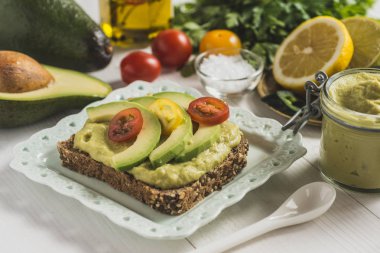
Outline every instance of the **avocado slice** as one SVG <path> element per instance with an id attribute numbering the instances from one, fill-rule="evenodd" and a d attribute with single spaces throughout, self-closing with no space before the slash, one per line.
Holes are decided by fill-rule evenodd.
<path id="1" fill-rule="evenodd" d="M 85 74 L 79 72 L 48 66 L 44 66 L 54 78 L 55 82 L 47 87 L 27 92 L 17 93 L 10 93 L 0 92 L 0 127 L 12 127 L 24 125 L 35 122 L 50 115 L 63 110 L 81 107 L 93 101 L 101 99 L 107 96 L 111 89 L 109 85 L 97 79 Z"/>
<path id="2" fill-rule="evenodd" d="M 178 155 L 184 150 L 186 144 L 191 138 L 193 136 L 192 131 L 192 123 L 190 118 L 187 113 L 183 109 L 183 115 L 185 119 L 184 123 L 176 128 L 164 142 L 162 143 L 155 149 L 152 152 L 149 156 L 149 160 L 151 161 L 153 167 L 158 167 L 170 161 Z"/>
<path id="3" fill-rule="evenodd" d="M 175 161 L 180 162 L 182 162 L 190 160 L 194 157 L 208 148 L 215 142 L 218 140 L 221 134 L 221 127 L 220 125 L 217 125 L 213 126 L 201 126 L 186 145 L 184 150 L 175 158 Z"/>
<path id="4" fill-rule="evenodd" d="M 130 147 L 123 151 L 114 155 L 111 161 L 111 166 L 120 171 L 127 170 L 143 162 L 149 155 L 159 142 L 161 134 L 161 126 L 156 116 L 144 107 L 136 103 L 124 101 L 120 101 L 118 102 L 113 102 L 95 107 L 91 107 L 87 109 L 88 117 L 88 122 L 96 122 L 98 123 L 110 121 L 114 115 L 123 110 L 130 108 L 138 108 L 143 116 L 143 126 L 135 141 Z"/>
<path id="5" fill-rule="evenodd" d="M 109 40 L 98 25 L 86 14 L 74 0 L 0 0 L 0 15 L 1 19 L 0 26 L 0 50 L 10 50 L 22 52 L 30 56 L 39 62 L 44 64 L 86 72 L 93 71 L 103 68 L 109 63 L 112 57 L 112 47 Z"/>
<path id="6" fill-rule="evenodd" d="M 162 92 L 153 94 L 154 97 L 160 98 L 164 98 L 169 99 L 181 106 L 186 110 L 187 110 L 189 105 L 195 98 L 189 94 L 177 92 L 173 92 L 167 91 L 169 92 Z"/>
<path id="7" fill-rule="evenodd" d="M 128 101 L 137 103 L 147 108 L 154 102 L 157 98 L 156 98 L 152 96 L 142 96 L 144 97 L 140 97 L 132 98 L 128 99 Z"/>
<path id="8" fill-rule="evenodd" d="M 208 148 L 219 138 L 221 131 L 220 125 L 210 126 L 204 126 L 200 125 L 198 129 L 185 145 L 184 149 L 181 153 L 176 156 L 175 161 L 181 162 L 190 160 L 191 159 Z M 154 94 L 155 97 L 164 98 L 170 99 L 180 105 L 184 108 L 187 109 L 189 105 L 195 98 L 190 95 L 185 93 L 173 92 L 163 92 Z"/>

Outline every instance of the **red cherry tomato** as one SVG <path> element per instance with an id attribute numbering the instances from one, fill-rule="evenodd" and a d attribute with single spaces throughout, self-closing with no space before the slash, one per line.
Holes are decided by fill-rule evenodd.
<path id="1" fill-rule="evenodd" d="M 195 100 L 190 103 L 188 108 L 188 112 L 192 120 L 200 124 L 209 125 L 214 125 L 219 124 L 225 121 L 229 118 L 229 108 L 227 104 L 221 100 L 216 98 L 210 97 L 203 97 Z"/>
<path id="2" fill-rule="evenodd" d="M 152 50 L 153 54 L 157 57 L 163 66 L 169 68 L 178 68 L 184 65 L 188 60 L 192 53 L 192 46 L 190 40 L 187 35 L 183 32 L 175 29 L 170 29 L 160 32 L 158 35 L 153 41 L 152 46 Z"/>
<path id="3" fill-rule="evenodd" d="M 115 142 L 125 142 L 129 141 L 133 139 L 138 135 L 142 128 L 143 124 L 143 119 L 140 110 L 136 108 L 130 108 L 119 112 L 111 119 L 108 130 L 108 138 Z"/>
<path id="4" fill-rule="evenodd" d="M 161 65 L 157 58 L 150 54 L 141 51 L 137 51 L 131 53 L 124 58 L 121 62 L 120 67 L 122 79 L 126 84 L 130 83 L 137 80 L 141 80 L 151 82 L 156 79 L 159 75 L 161 70 Z"/>

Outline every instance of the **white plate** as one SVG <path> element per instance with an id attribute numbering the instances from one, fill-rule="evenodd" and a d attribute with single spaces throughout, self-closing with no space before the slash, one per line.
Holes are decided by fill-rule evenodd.
<path id="1" fill-rule="evenodd" d="M 85 110 L 77 114 L 66 117 L 55 126 L 41 131 L 35 134 L 28 140 L 18 144 L 14 150 L 14 158 L 9 165 L 34 181 L 48 186 L 60 193 L 78 200 L 89 208 L 103 214 L 115 223 L 144 237 L 159 239 L 177 239 L 189 236 L 199 228 L 215 219 L 222 210 L 242 199 L 246 193 L 262 185 L 273 175 L 286 169 L 296 160 L 305 154 L 306 150 L 301 143 L 301 135 L 293 136 L 290 131 L 282 132 L 280 122 L 266 118 L 258 118 L 248 111 L 237 108 L 231 108 L 230 120 L 238 125 L 248 139 L 250 147 L 248 155 L 248 163 L 241 173 L 231 182 L 223 187 L 222 191 L 214 192 L 203 201 L 187 212 L 179 216 L 170 216 L 162 214 L 139 202 L 126 194 L 117 191 L 106 184 L 91 178 L 77 174 L 61 166 L 56 146 L 57 142 L 68 138 L 82 127 L 87 117 Z M 164 91 L 176 91 L 188 93 L 198 98 L 201 94 L 194 89 L 185 87 L 166 81 L 156 82 L 152 84 L 138 81 L 125 88 L 114 90 L 105 100 L 94 102 L 88 106 L 94 106 L 113 101 Z"/>

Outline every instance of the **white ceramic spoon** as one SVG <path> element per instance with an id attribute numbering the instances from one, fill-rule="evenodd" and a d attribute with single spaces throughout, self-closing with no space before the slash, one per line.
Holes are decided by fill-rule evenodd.
<path id="1" fill-rule="evenodd" d="M 195 250 L 196 253 L 213 253 L 222 252 L 240 244 L 263 234 L 279 228 L 302 223 L 315 219 L 324 213 L 330 208 L 336 197 L 336 190 L 330 185 L 323 182 L 315 182 L 303 186 L 296 191 L 273 213 L 269 216 L 258 222 L 242 229 L 228 236 L 226 236 L 203 247 Z"/>

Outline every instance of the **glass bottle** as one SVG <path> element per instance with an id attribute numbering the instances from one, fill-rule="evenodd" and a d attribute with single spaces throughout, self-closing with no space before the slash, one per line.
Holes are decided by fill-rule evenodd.
<path id="1" fill-rule="evenodd" d="M 114 45 L 128 48 L 143 47 L 147 46 L 152 38 L 160 31 L 169 28 L 173 12 L 171 0 L 100 0 L 100 6 L 101 26 L 106 35 L 109 37 Z"/>

